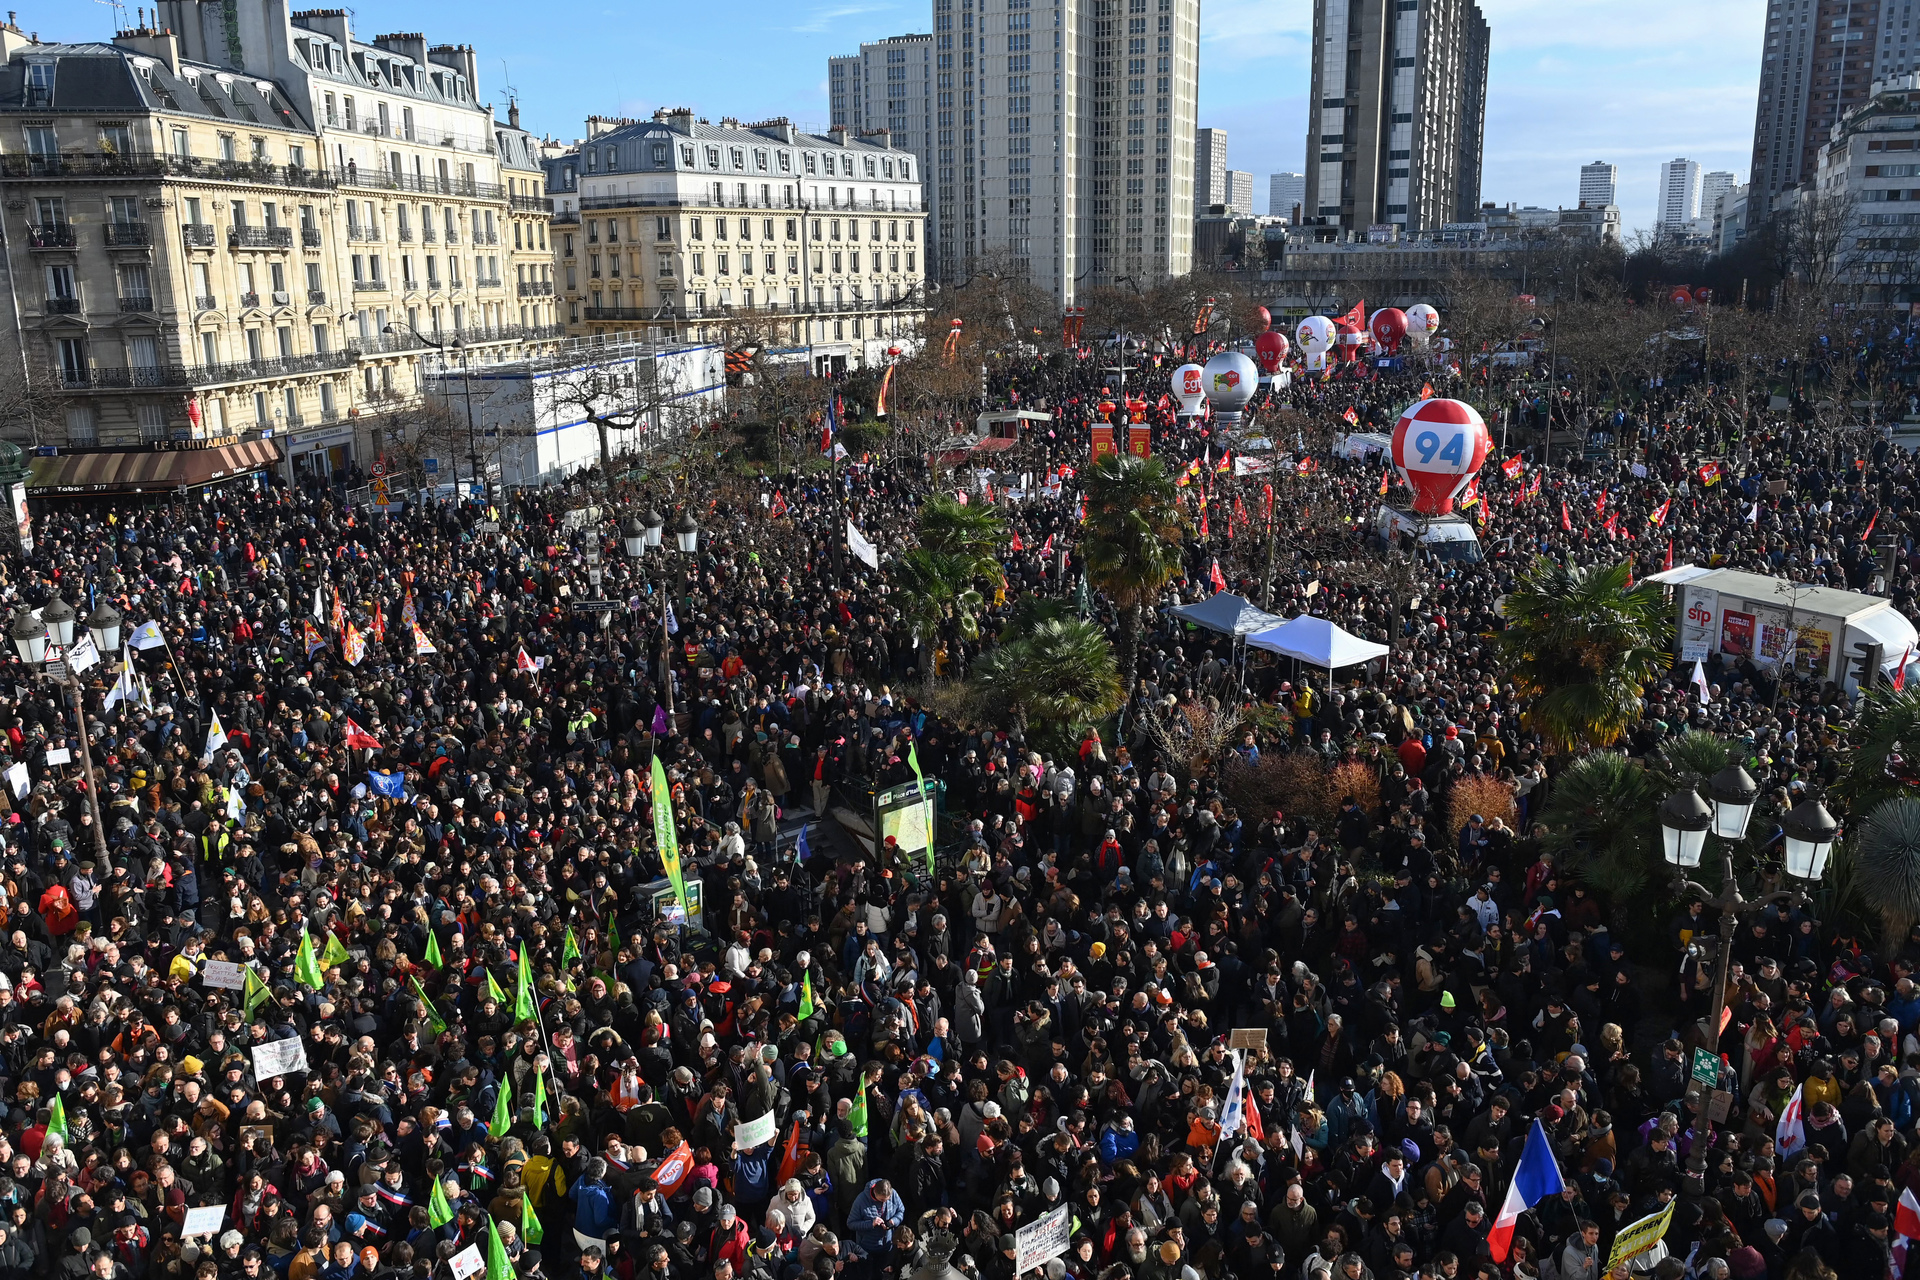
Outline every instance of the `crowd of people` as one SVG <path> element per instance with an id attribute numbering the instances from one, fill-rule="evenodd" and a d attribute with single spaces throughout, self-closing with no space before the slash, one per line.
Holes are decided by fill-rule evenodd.
<path id="1" fill-rule="evenodd" d="M 35 513 L 35 549 L 0 578 L 7 611 L 117 608 L 128 644 L 67 684 L 17 664 L 0 702 L 0 887 L 11 943 L 0 954 L 0 1279 L 423 1280 L 509 1270 L 528 1280 L 899 1280 L 945 1263 L 981 1280 L 1015 1280 L 1020 1230 L 1064 1208 L 1066 1251 L 1023 1273 L 1088 1280 L 1599 1280 L 1622 1229 L 1673 1204 L 1664 1241 L 1631 1264 L 1662 1279 L 1821 1280 L 1891 1276 L 1898 1195 L 1920 1185 L 1919 940 L 1895 956 L 1838 955 L 1808 917 L 1783 910 L 1743 936 L 1719 1042 L 1728 1108 L 1706 1129 L 1688 1063 L 1711 971 L 1674 972 L 1710 918 L 1628 947 L 1604 886 L 1560 878 L 1539 825 L 1565 760 L 1527 729 L 1493 643 L 1495 603 L 1534 556 L 1711 563 L 1865 588 L 1862 530 L 1897 536 L 1903 564 L 1881 589 L 1911 606 L 1911 458 L 1705 387 L 1650 388 L 1616 419 L 1578 409 L 1615 447 L 1567 463 L 1515 443 L 1488 462 L 1477 564 L 1410 555 L 1402 587 L 1370 574 L 1382 463 L 1338 458 L 1324 443 L 1344 415 L 1384 428 L 1425 383 L 1495 397 L 1432 368 L 1294 385 L 1255 404 L 1276 450 L 1239 477 L 1214 465 L 1244 443 L 1150 405 L 1152 448 L 1215 513 L 1149 621 L 1120 733 L 1066 744 L 1046 726 L 946 721 L 917 692 L 963 676 L 1022 598 L 1075 593 L 1077 502 L 1100 385 L 1097 367 L 1004 361 L 991 394 L 1054 413 L 1013 467 L 1058 483 L 993 494 L 1013 533 L 982 633 L 913 627 L 887 576 L 928 493 L 956 483 L 916 463 L 815 469 L 679 498 L 703 531 L 698 552 L 628 555 L 618 522 L 666 499 L 598 479 L 376 516 L 327 493 L 238 484 L 160 503 L 79 501 Z M 1682 672 L 1651 690 L 1625 750 L 1643 756 L 1690 727 L 1750 740 L 1766 828 L 1797 792 L 1831 784 L 1853 706 L 1840 688 L 1715 662 L 1704 707 Z M 1179 622 L 1170 606 L 1212 594 L 1215 576 L 1286 615 L 1309 609 L 1392 647 L 1391 661 L 1307 681 Z M 1374 770 L 1378 806 L 1238 812 L 1232 771 L 1297 751 Z M 861 843 L 834 816 L 922 773 L 945 784 L 937 860 Z M 1228 758 L 1178 761 L 1148 727 L 1197 705 L 1263 704 Z M 1566 1185 L 1488 1242 L 1536 1121 Z M 1512 804 L 1454 825 L 1447 798 L 1469 781 Z M 1808 1142 L 1783 1157 L 1775 1126 L 1798 1088 Z M 1288 521 L 1270 563 L 1258 509 L 1270 482 Z M 1499 392 L 1516 426 L 1560 389 Z M 844 546 L 849 517 L 879 548 L 875 569 Z M 1728 460 L 1724 482 L 1702 483 L 1699 450 Z M 656 834 L 671 825 L 681 889 Z"/>

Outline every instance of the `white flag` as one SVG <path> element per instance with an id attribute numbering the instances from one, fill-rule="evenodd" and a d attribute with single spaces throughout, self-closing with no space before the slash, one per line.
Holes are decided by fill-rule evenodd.
<path id="1" fill-rule="evenodd" d="M 103 703 L 103 710 L 111 710 L 114 705 L 123 700 L 138 705 L 141 700 L 140 690 L 134 678 L 134 674 L 130 665 L 124 665 L 112 690 L 108 691 Z"/>
<path id="2" fill-rule="evenodd" d="M 877 550 L 874 544 L 862 534 L 850 518 L 846 530 L 849 549 L 858 559 L 872 568 L 878 568 L 879 562 Z"/>
<path id="3" fill-rule="evenodd" d="M 166 642 L 157 620 L 144 622 L 134 629 L 127 643 L 134 649 L 139 651 L 164 646 Z"/>
<path id="4" fill-rule="evenodd" d="M 1245 1121 L 1245 1096 L 1244 1051 L 1238 1051 L 1234 1053 L 1235 1067 L 1220 1114 L 1220 1135 L 1222 1140 L 1231 1141 Z"/>
<path id="5" fill-rule="evenodd" d="M 211 713 L 210 724 L 204 758 L 210 760 L 216 752 L 227 744 L 228 739 L 216 711 Z"/>
<path id="6" fill-rule="evenodd" d="M 324 609 L 322 589 L 320 585 L 316 584 L 312 611 L 315 619 L 324 622 L 328 620 Z"/>
<path id="7" fill-rule="evenodd" d="M 1691 683 L 1697 688 L 1701 704 L 1706 706 L 1711 701 L 1708 682 L 1701 661 L 1695 660 Z"/>
<path id="8" fill-rule="evenodd" d="M 1780 1115 L 1776 1129 L 1776 1148 L 1782 1157 L 1792 1156 L 1805 1147 L 1806 1143 L 1803 1121 L 1803 1097 L 1801 1087 L 1797 1087 Z"/>
<path id="9" fill-rule="evenodd" d="M 1747 522 L 1757 524 L 1760 505 L 1757 500 L 1753 502 L 1747 517 Z"/>
<path id="10" fill-rule="evenodd" d="M 66 660 L 71 671 L 77 675 L 100 663 L 101 657 L 90 633 L 82 633 L 68 649 L 66 655 Z"/>
<path id="11" fill-rule="evenodd" d="M 237 786 L 227 788 L 227 797 L 226 814 L 232 821 L 244 821 L 245 811 L 241 788 Z"/>

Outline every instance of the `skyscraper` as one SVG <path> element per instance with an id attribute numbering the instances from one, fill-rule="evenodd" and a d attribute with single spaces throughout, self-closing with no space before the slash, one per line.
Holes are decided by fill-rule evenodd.
<path id="1" fill-rule="evenodd" d="M 1305 215 L 1352 230 L 1389 222 L 1410 231 L 1472 218 L 1478 212 L 1488 59 L 1488 26 L 1475 0 L 1315 0 L 1312 88 L 1307 154 Z"/>
<path id="2" fill-rule="evenodd" d="M 1226 183 L 1228 134 L 1224 129 L 1202 128 L 1197 131 L 1195 154 L 1195 214 L 1203 216 L 1209 212 L 1212 205 L 1224 203 L 1228 195 Z"/>
<path id="3" fill-rule="evenodd" d="M 1699 208 L 1695 218 L 1707 224 L 1712 224 L 1721 197 L 1732 191 L 1737 184 L 1733 173 L 1725 171 L 1704 172 L 1701 181 L 1701 191 Z"/>
<path id="4" fill-rule="evenodd" d="M 1578 202 L 1581 207 L 1600 207 L 1616 204 L 1618 166 L 1605 162 L 1597 161 L 1581 167 Z"/>
<path id="5" fill-rule="evenodd" d="M 1305 200 L 1305 174 L 1285 172 L 1269 175 L 1269 215 L 1295 220 Z"/>
<path id="6" fill-rule="evenodd" d="M 933 36 L 924 34 L 907 34 L 861 44 L 858 54 L 829 57 L 830 125 L 846 128 L 856 136 L 888 130 L 892 147 L 908 150 L 917 156 L 929 215 L 926 244 L 928 249 L 927 278 L 936 278 L 941 256 L 939 206 L 933 200 Z"/>
<path id="7" fill-rule="evenodd" d="M 1702 173 L 1698 163 L 1684 158 L 1678 158 L 1661 165 L 1659 200 L 1656 216 L 1656 229 L 1674 232 L 1685 232 L 1690 224 L 1701 215 Z"/>
<path id="8" fill-rule="evenodd" d="M 1228 170 L 1226 174 L 1226 204 L 1230 213 L 1253 214 L 1253 176 L 1250 171 Z"/>
<path id="9" fill-rule="evenodd" d="M 1067 304 L 1081 287 L 1129 279 L 1142 283 L 1187 272 L 1191 260 L 1199 0 L 934 0 L 936 129 L 935 202 L 940 211 L 943 278 L 963 281 L 984 261 L 1025 274 Z"/>
<path id="10" fill-rule="evenodd" d="M 1780 193 L 1812 178 L 1832 126 L 1849 111 L 1867 101 L 1872 83 L 1920 69 L 1920 29 L 1910 25 L 1916 20 L 1914 0 L 1769 0 L 1748 197 L 1750 221 L 1762 218 Z"/>

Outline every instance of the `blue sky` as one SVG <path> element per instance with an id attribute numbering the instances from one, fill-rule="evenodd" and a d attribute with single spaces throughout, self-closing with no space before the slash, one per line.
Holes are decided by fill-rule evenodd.
<path id="1" fill-rule="evenodd" d="M 1679 155 L 1747 177 L 1764 9 L 1758 0 L 1479 0 L 1493 30 L 1483 199 L 1551 206 L 1575 201 L 1580 164 L 1602 158 L 1621 166 L 1620 201 L 1628 228 L 1652 225 L 1658 165 Z M 454 8 L 436 0 L 373 0 L 353 11 L 356 34 L 423 30 L 431 42 L 473 43 L 480 59 L 482 94 L 504 107 L 508 83 L 518 88 L 526 127 L 569 139 L 580 136 L 586 115 L 641 115 L 663 105 L 686 105 L 709 117 L 786 115 L 805 125 L 826 123 L 826 58 L 882 36 L 930 29 L 930 0 L 740 0 L 724 10 L 563 0 L 532 4 L 479 0 Z M 1203 0 L 1200 124 L 1229 130 L 1229 164 L 1254 172 L 1257 207 L 1264 210 L 1268 172 L 1302 169 L 1312 0 Z M 107 5 L 65 0 L 46 12 L 23 11 L 24 24 L 50 39 L 103 39 L 113 22 Z"/>

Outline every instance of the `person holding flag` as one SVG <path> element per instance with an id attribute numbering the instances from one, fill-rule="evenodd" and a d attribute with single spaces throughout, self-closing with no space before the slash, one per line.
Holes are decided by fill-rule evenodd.
<path id="1" fill-rule="evenodd" d="M 1520 1159 L 1500 1208 L 1487 1237 L 1487 1246 L 1494 1262 L 1504 1262 L 1510 1251 L 1515 1227 L 1521 1215 L 1547 1198 L 1558 1195 L 1564 1190 L 1565 1184 L 1551 1147 L 1551 1143 L 1539 1119 L 1535 1118 L 1527 1135 Z"/>

